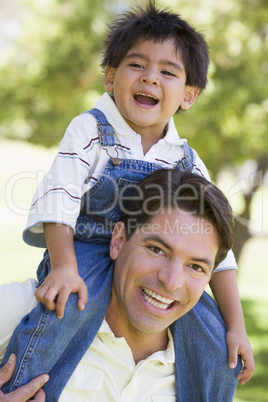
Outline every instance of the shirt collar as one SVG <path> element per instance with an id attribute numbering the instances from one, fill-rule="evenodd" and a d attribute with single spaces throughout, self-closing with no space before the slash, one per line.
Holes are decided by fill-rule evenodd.
<path id="1" fill-rule="evenodd" d="M 155 360 L 157 359 L 166 365 L 171 363 L 175 363 L 175 356 L 174 343 L 173 336 L 169 328 L 168 329 L 168 342 L 167 347 L 163 352 L 163 350 L 155 352 L 153 355 L 149 356 L 148 360 L 149 359 L 153 356 Z M 104 319 L 99 330 L 99 333 L 103 333 L 108 334 L 114 338 L 114 335 L 109 326 L 106 320 Z"/>
<path id="2" fill-rule="evenodd" d="M 94 107 L 95 107 L 101 110 L 105 115 L 110 124 L 112 125 L 117 133 L 124 136 L 127 135 L 131 135 L 136 134 L 126 122 L 120 113 L 115 103 L 108 93 L 106 91 L 96 103 Z"/>

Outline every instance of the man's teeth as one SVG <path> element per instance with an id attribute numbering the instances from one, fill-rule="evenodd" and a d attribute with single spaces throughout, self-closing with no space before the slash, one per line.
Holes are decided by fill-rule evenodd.
<path id="1" fill-rule="evenodd" d="M 144 295 L 145 300 L 155 307 L 156 307 L 163 310 L 167 309 L 174 301 L 173 299 L 168 299 L 170 298 L 163 297 L 160 295 L 151 290 L 146 288 L 142 288 L 143 292 L 143 297 Z M 162 303 L 159 303 L 155 300 L 158 300 Z"/>

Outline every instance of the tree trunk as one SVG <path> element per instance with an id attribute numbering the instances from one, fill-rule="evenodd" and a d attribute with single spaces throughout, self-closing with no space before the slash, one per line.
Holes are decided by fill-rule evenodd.
<path id="1" fill-rule="evenodd" d="M 245 206 L 244 210 L 235 221 L 234 236 L 234 242 L 233 251 L 238 263 L 245 243 L 253 236 L 248 225 L 244 223 L 250 221 L 251 206 L 254 194 L 261 186 L 261 184 L 258 180 L 259 175 L 261 171 L 262 177 L 263 178 L 268 169 L 268 158 L 267 154 L 263 154 L 258 158 L 257 163 L 257 169 L 255 173 L 254 180 L 249 192 L 245 192 L 243 195 Z"/>

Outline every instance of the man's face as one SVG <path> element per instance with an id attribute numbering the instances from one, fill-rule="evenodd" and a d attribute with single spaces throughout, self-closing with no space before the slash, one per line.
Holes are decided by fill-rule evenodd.
<path id="1" fill-rule="evenodd" d="M 112 236 L 110 252 L 111 258 L 115 260 L 114 277 L 111 300 L 109 308 L 116 327 L 112 328 L 116 336 L 126 336 L 128 332 L 133 335 L 165 334 L 169 325 L 193 308 L 200 298 L 205 287 L 209 281 L 213 270 L 215 259 L 218 249 L 218 236 L 215 228 L 206 220 L 187 213 L 183 211 L 172 210 L 172 212 L 155 215 L 147 226 L 136 230 L 130 239 L 126 242 L 124 225 L 119 221 Z"/>
<path id="2" fill-rule="evenodd" d="M 169 120 L 176 112 L 178 108 L 187 109 L 192 105 L 199 90 L 195 88 L 185 86 L 186 78 L 186 74 L 180 52 L 175 51 L 174 40 L 170 39 L 160 43 L 156 43 L 153 41 L 144 41 L 136 44 L 129 50 L 121 61 L 118 68 L 107 67 L 105 74 L 105 85 L 107 91 L 113 91 L 114 96 L 117 107 L 123 117 L 132 129 L 141 135 L 150 127 L 151 136 L 157 136 L 163 133 L 164 128 Z"/>

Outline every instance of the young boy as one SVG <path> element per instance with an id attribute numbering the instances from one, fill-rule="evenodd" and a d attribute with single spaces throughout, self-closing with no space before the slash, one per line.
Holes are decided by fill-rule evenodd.
<path id="1" fill-rule="evenodd" d="M 48 248 L 38 270 L 38 279 L 41 283 L 36 292 L 36 298 L 40 303 L 21 323 L 15 332 L 7 350 L 6 357 L 13 351 L 18 355 L 15 376 L 3 390 L 9 392 L 41 373 L 47 372 L 58 388 L 62 389 L 89 346 L 102 322 L 110 299 L 112 271 L 109 267 L 109 244 L 112 228 L 121 216 L 120 200 L 127 196 L 132 186 L 150 172 L 164 167 L 191 171 L 208 177 L 208 172 L 196 153 L 177 135 L 172 116 L 181 109 L 186 110 L 192 106 L 198 94 L 206 85 L 209 59 L 206 42 L 199 34 L 177 15 L 165 10 L 160 11 L 150 4 L 147 9 L 125 14 L 114 23 L 106 40 L 102 65 L 105 69 L 105 87 L 107 91 L 96 104 L 93 110 L 76 117 L 70 124 L 60 145 L 58 154 L 49 172 L 37 190 L 29 216 L 28 226 L 24 232 L 24 240 L 29 244 Z M 241 354 L 244 364 L 244 371 L 237 376 L 242 384 L 249 380 L 254 371 L 254 360 L 244 324 L 243 315 L 236 283 L 236 264 L 231 251 L 220 266 L 209 283 L 227 326 L 226 340 L 229 350 L 229 367 L 234 368 L 237 363 L 237 354 Z M 98 305 L 99 312 L 93 316 L 91 306 Z M 199 318 L 205 321 L 205 316 Z"/>

